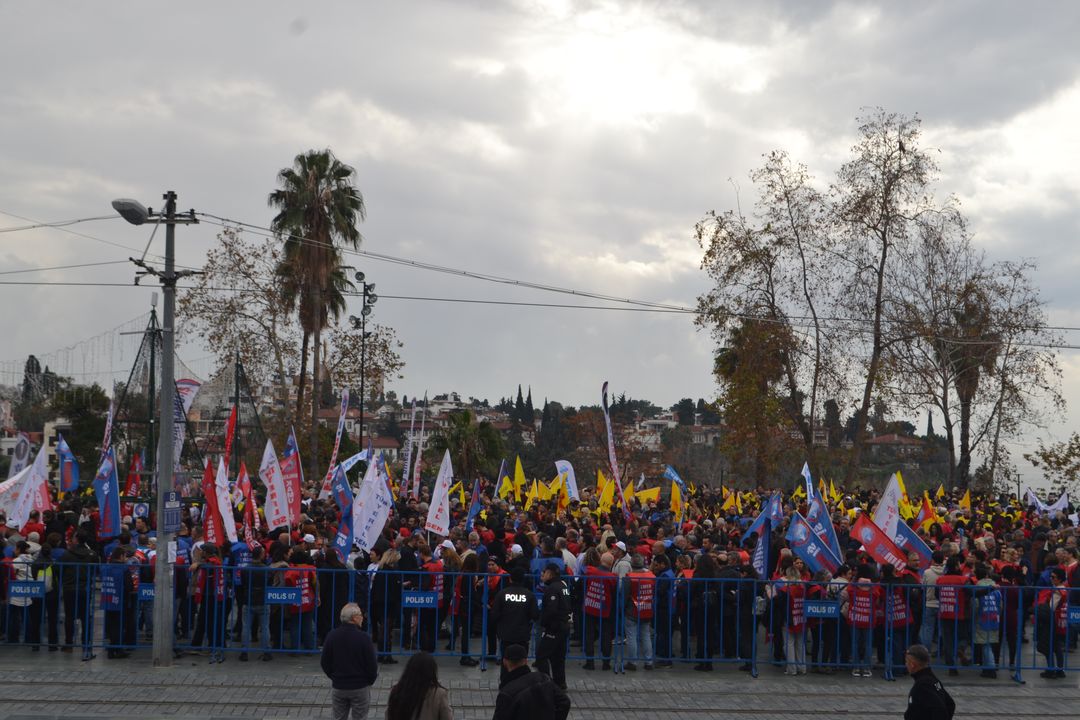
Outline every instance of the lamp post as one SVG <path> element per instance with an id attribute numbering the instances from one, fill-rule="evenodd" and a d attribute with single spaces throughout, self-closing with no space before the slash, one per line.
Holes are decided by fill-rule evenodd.
<path id="1" fill-rule="evenodd" d="M 167 529 L 165 519 L 165 494 L 173 490 L 174 468 L 174 446 L 176 389 L 174 374 L 175 336 L 175 292 L 177 279 L 194 273 L 187 271 L 175 272 L 175 228 L 177 224 L 197 224 L 194 209 L 178 217 L 176 213 L 176 193 L 168 190 L 163 196 L 165 203 L 164 210 L 156 213 L 131 199 L 113 200 L 112 207 L 133 226 L 148 223 L 164 224 L 166 228 L 164 270 L 160 271 L 145 263 L 143 259 L 130 258 L 142 271 L 140 275 L 148 274 L 158 277 L 163 288 L 163 307 L 161 377 L 159 400 L 159 434 L 157 454 L 157 491 L 156 506 L 158 550 L 156 557 L 154 589 L 154 609 L 153 666 L 170 667 L 173 661 L 174 629 L 175 623 L 172 567 L 169 561 L 170 554 L 174 554 L 175 532 Z"/>
<path id="2" fill-rule="evenodd" d="M 360 317 L 350 316 L 350 321 L 354 328 L 361 329 L 361 363 L 360 412 L 360 441 L 363 445 L 364 423 L 364 413 L 366 370 L 366 341 L 371 334 L 366 329 L 366 319 L 371 314 L 373 305 L 377 302 L 378 298 L 374 291 L 375 283 L 365 283 L 365 274 L 358 270 L 354 276 L 356 281 L 361 284 L 361 290 L 362 308 Z"/>

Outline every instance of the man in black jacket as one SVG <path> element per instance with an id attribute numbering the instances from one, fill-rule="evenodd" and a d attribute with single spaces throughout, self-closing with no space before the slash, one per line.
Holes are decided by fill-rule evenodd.
<path id="1" fill-rule="evenodd" d="M 59 566 L 65 614 L 64 623 L 65 642 L 62 648 L 64 652 L 72 653 L 76 619 L 80 624 L 83 651 L 82 660 L 87 661 L 95 657 L 92 651 L 93 634 L 92 623 L 94 612 L 93 586 L 96 579 L 96 566 L 99 562 L 99 555 L 89 547 L 90 536 L 84 528 L 76 532 L 74 541 L 60 558 Z"/>
<path id="2" fill-rule="evenodd" d="M 354 603 L 348 603 L 342 608 L 340 616 L 341 624 L 326 635 L 321 656 L 321 666 L 324 672 L 332 681 L 332 720 L 348 720 L 351 712 L 351 720 L 367 720 L 370 703 L 370 687 L 377 678 L 378 671 L 373 643 L 368 634 L 361 629 L 363 618 L 361 609 Z"/>
<path id="3" fill-rule="evenodd" d="M 906 668 L 911 675 L 914 683 L 909 693 L 907 709 L 904 716 L 906 720 L 952 720 L 956 704 L 929 667 L 930 657 L 928 649 L 922 645 L 917 644 L 909 647 L 905 655 Z"/>
<path id="4" fill-rule="evenodd" d="M 527 662 L 527 650 L 521 645 L 509 645 L 504 649 L 502 662 L 505 673 L 501 683 L 492 720 L 565 720 L 569 712 L 571 703 L 565 691 L 557 686 L 543 673 L 530 671 Z"/>
<path id="5" fill-rule="evenodd" d="M 524 573 L 519 566 L 514 566 L 510 573 L 510 583 L 497 593 L 492 607 L 491 613 L 497 624 L 498 634 L 503 653 L 509 645 L 519 645 L 527 651 L 532 632 L 532 624 L 540 617 L 535 594 L 524 585 Z M 506 677 L 505 665 L 500 674 L 500 684 Z"/>
<path id="6" fill-rule="evenodd" d="M 565 664 L 567 639 L 572 612 L 572 604 L 569 590 L 561 578 L 560 567 L 554 563 L 549 563 L 545 568 L 541 577 L 544 583 L 543 605 L 540 618 L 541 634 L 536 655 L 536 668 L 541 672 L 551 677 L 557 686 L 565 690 L 566 686 Z"/>

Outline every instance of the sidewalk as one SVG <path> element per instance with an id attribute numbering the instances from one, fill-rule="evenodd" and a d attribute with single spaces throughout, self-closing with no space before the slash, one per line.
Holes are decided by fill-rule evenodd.
<path id="1" fill-rule="evenodd" d="M 104 718 L 179 719 L 271 718 L 330 718 L 329 683 L 320 671 L 317 656 L 277 657 L 271 662 L 238 662 L 235 654 L 228 654 L 224 665 L 209 665 L 207 657 L 185 656 L 169 669 L 153 669 L 148 651 L 139 651 L 129 659 L 80 662 L 78 656 L 0 647 L 0 716 L 16 720 Z M 665 720 L 720 717 L 773 718 L 835 717 L 839 715 L 901 718 L 911 680 L 885 681 L 879 677 L 858 680 L 847 675 L 786 677 L 778 669 L 762 663 L 760 678 L 754 679 L 730 666 L 718 666 L 714 673 L 694 673 L 690 667 L 616 675 L 599 671 L 585 672 L 572 662 L 568 671 L 573 718 L 608 720 Z M 981 680 L 973 669 L 956 678 L 942 678 L 958 705 L 957 718 L 1074 718 L 1080 697 L 1080 675 L 1072 674 L 1064 681 L 1045 681 L 1035 675 L 1023 686 L 1006 679 Z M 456 720 L 490 719 L 497 691 L 498 669 L 462 668 L 453 658 L 440 661 L 440 679 L 449 689 Z M 372 719 L 382 718 L 389 689 L 401 672 L 402 664 L 382 667 L 373 694 Z"/>

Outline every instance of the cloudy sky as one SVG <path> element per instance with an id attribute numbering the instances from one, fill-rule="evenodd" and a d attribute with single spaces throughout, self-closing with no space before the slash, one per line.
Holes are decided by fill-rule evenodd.
<path id="1" fill-rule="evenodd" d="M 1076 278 L 1080 137 L 1079 6 L 1070 2 L 829 3 L 777 2 L 474 2 L 3 3 L 0 16 L 0 227 L 102 215 L 113 197 L 130 196 L 157 207 L 163 189 L 176 189 L 183 207 L 264 225 L 272 218 L 265 202 L 277 172 L 303 149 L 329 147 L 354 168 L 370 214 L 362 229 L 367 250 L 503 277 L 689 307 L 705 285 L 691 228 L 706 210 L 730 208 L 762 154 L 781 147 L 826 179 L 848 153 L 861 107 L 876 106 L 923 117 L 926 144 L 940 149 L 941 190 L 960 196 L 978 242 L 994 258 L 1035 257 L 1041 264 L 1038 279 L 1054 323 L 1080 326 Z M 493 400 L 531 383 L 536 401 L 549 397 L 575 404 L 597 402 L 601 383 L 663 405 L 715 393 L 710 373 L 711 340 L 682 315 L 393 300 L 390 295 L 581 304 L 593 301 L 353 258 L 383 295 L 373 318 L 396 328 L 405 345 L 406 379 L 394 387 L 407 394 L 452 390 Z M 130 288 L 0 285 L 4 307 L 2 360 L 18 362 L 111 329 L 145 310 L 150 291 Z M 0 234 L 0 265 L 5 270 L 124 260 L 150 233 L 114 220 L 71 227 L 92 238 L 50 229 Z M 129 282 L 131 266 L 116 265 L 1 276 L 5 281 Z M 219 228 L 208 224 L 179 230 L 178 262 L 198 266 Z M 1066 393 L 1074 408 L 1080 404 L 1080 383 L 1073 379 L 1080 353 L 1065 353 Z M 181 353 L 206 372 L 205 349 L 187 346 Z M 95 370 L 103 369 L 99 351 L 82 351 Z M 1066 417 L 1051 430 L 1060 437 L 1076 424 Z"/>

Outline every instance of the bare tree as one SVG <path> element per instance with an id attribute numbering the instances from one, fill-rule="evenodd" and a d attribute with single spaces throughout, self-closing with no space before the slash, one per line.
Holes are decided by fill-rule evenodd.
<path id="1" fill-rule="evenodd" d="M 275 270 L 281 259 L 280 244 L 271 239 L 248 240 L 237 228 L 227 227 L 218 234 L 218 245 L 208 252 L 202 275 L 195 276 L 194 285 L 180 293 L 177 313 L 181 332 L 198 337 L 223 367 L 232 362 L 234 352 L 238 352 L 250 381 L 256 385 L 272 380 L 283 402 L 287 407 L 289 370 L 296 362 L 299 333 L 281 296 Z"/>

